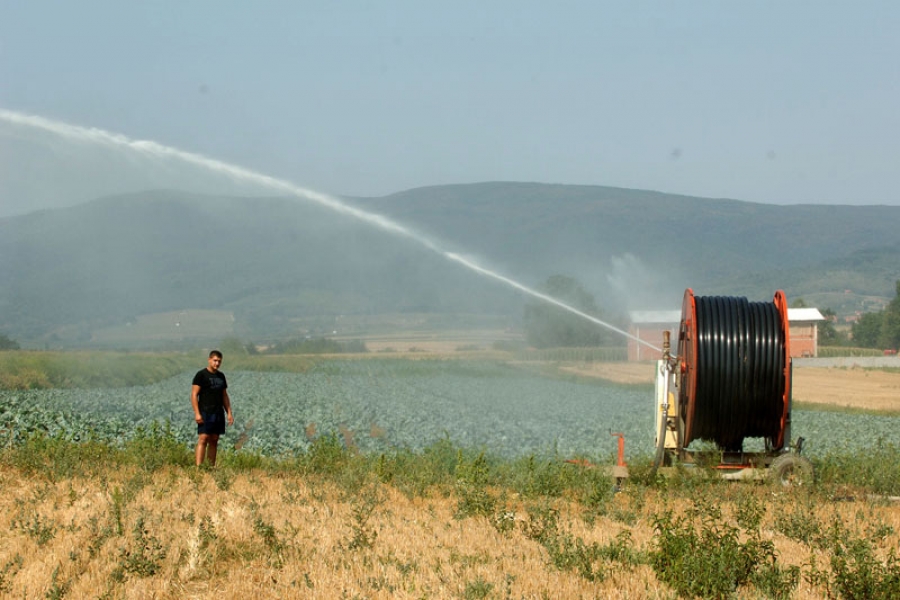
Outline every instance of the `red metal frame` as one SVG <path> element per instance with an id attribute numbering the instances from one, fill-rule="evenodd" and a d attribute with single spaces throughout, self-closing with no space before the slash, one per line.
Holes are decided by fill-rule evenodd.
<path id="1" fill-rule="evenodd" d="M 785 364 L 784 377 L 783 412 L 781 417 L 779 434 L 775 444 L 775 449 L 780 449 L 784 447 L 786 439 L 784 440 L 787 421 L 789 417 L 791 392 L 791 379 L 792 371 L 791 366 L 790 337 L 790 327 L 788 317 L 788 304 L 786 296 L 782 290 L 778 290 L 775 294 L 773 301 L 776 307 L 779 309 L 783 331 L 784 345 L 784 366 Z"/>
<path id="2" fill-rule="evenodd" d="M 697 384 L 696 361 L 698 349 L 695 294 L 691 288 L 686 288 L 683 300 L 681 331 L 679 337 L 678 359 L 683 377 L 683 397 L 687 397 L 686 415 L 682 444 L 687 445 L 691 439 L 693 420 L 695 409 L 695 396 Z"/>

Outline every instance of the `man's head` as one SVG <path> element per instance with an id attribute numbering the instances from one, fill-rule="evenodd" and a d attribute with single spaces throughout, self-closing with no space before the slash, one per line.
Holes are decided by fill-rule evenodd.
<path id="1" fill-rule="evenodd" d="M 223 356 L 221 352 L 217 350 L 213 350 L 209 353 L 208 364 L 208 370 L 212 372 L 216 372 L 221 364 Z"/>

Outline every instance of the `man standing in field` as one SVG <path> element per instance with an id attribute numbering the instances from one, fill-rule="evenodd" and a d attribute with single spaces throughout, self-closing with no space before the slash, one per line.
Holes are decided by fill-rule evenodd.
<path id="1" fill-rule="evenodd" d="M 198 431 L 198 441 L 195 452 L 196 465 L 200 467 L 207 458 L 211 467 L 215 466 L 219 436 L 225 432 L 227 415 L 227 425 L 233 425 L 234 421 L 225 375 L 219 369 L 223 356 L 219 350 L 212 350 L 209 355 L 207 367 L 197 372 L 193 379 L 191 399 Z"/>

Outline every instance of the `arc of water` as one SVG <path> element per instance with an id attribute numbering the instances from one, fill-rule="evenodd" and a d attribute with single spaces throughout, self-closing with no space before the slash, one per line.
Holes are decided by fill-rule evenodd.
<path id="1" fill-rule="evenodd" d="M 557 299 L 527 287 L 507 277 L 481 266 L 474 262 L 454 253 L 443 251 L 443 256 L 448 259 L 459 263 L 475 272 L 502 282 L 531 296 L 564 309 L 569 312 L 621 335 L 638 342 L 658 351 L 663 351 L 648 342 L 628 332 L 564 303 Z"/>
<path id="2" fill-rule="evenodd" d="M 65 138 L 94 142 L 115 147 L 122 147 L 159 158 L 172 158 L 230 177 L 238 181 L 255 183 L 272 190 L 284 192 L 292 196 L 309 200 L 335 211 L 363 221 L 386 231 L 412 240 L 451 261 L 458 263 L 476 273 L 494 279 L 535 298 L 555 305 L 573 314 L 658 351 L 657 347 L 644 340 L 550 296 L 532 289 L 512 279 L 495 272 L 457 254 L 442 249 L 426 237 L 386 217 L 348 205 L 329 195 L 303 188 L 292 183 L 198 154 L 185 151 L 147 140 L 133 140 L 123 135 L 96 128 L 81 127 L 39 116 L 25 114 L 0 108 L 0 119 L 12 124 L 46 131 Z"/>
<path id="3" fill-rule="evenodd" d="M 203 168 L 245 183 L 252 182 L 272 190 L 285 192 L 293 196 L 308 199 L 328 208 L 364 221 L 387 231 L 412 239 L 436 252 L 441 252 L 430 240 L 385 217 L 347 205 L 328 195 L 301 187 L 248 169 L 201 155 L 177 149 L 147 140 L 134 140 L 122 135 L 95 128 L 85 128 L 41 117 L 0 109 L 0 119 L 13 124 L 39 129 L 67 138 L 93 142 L 110 146 L 129 149 L 163 159 L 174 159 Z"/>

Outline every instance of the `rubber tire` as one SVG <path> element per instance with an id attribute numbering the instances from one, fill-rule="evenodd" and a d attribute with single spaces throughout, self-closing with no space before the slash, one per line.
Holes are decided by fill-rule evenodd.
<path id="1" fill-rule="evenodd" d="M 794 454 L 783 454 L 774 459 L 769 468 L 771 481 L 776 485 L 783 487 L 798 487 L 810 485 L 814 482 L 814 469 L 812 463 L 807 458 Z"/>

